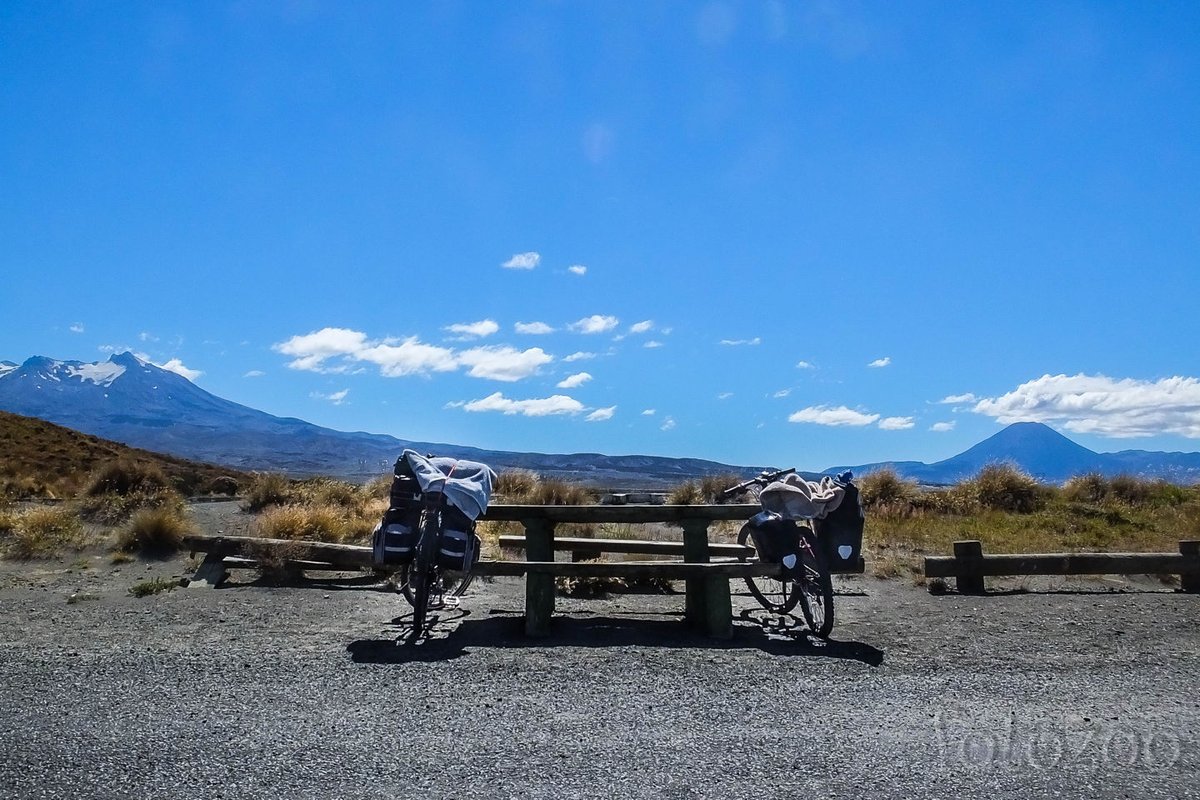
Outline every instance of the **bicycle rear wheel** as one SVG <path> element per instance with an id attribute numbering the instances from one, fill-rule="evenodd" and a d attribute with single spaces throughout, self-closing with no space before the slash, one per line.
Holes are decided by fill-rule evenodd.
<path id="1" fill-rule="evenodd" d="M 413 606 L 413 626 L 408 640 L 415 641 L 424 633 L 426 616 L 429 608 L 431 591 L 438 580 L 436 561 L 440 540 L 440 515 L 433 511 L 426 511 L 422 516 L 420 537 L 417 544 L 415 557 L 403 585 L 408 591 L 404 594 Z"/>
<path id="2" fill-rule="evenodd" d="M 789 578 L 763 577 L 746 577 L 745 581 L 751 594 L 766 610 L 780 614 L 785 614 L 792 610 L 800 599 L 799 585 Z M 750 534 L 752 526 L 745 524 L 738 534 L 738 544 L 754 548 Z"/>
<path id="3" fill-rule="evenodd" d="M 814 634 L 822 638 L 827 638 L 832 629 L 834 621 L 833 595 L 831 574 L 826 564 L 815 535 L 806 529 L 801 532 L 799 574 L 796 583 L 798 597 L 805 621 Z"/>

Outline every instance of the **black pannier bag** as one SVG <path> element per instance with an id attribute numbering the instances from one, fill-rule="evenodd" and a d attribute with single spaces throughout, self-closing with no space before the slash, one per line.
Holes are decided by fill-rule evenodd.
<path id="1" fill-rule="evenodd" d="M 861 555 L 862 542 L 865 523 L 865 517 L 858 488 L 855 484 L 848 480 L 838 482 L 845 490 L 845 495 L 838 507 L 821 519 L 814 521 L 817 537 L 829 568 L 835 572 L 842 568 L 856 569 Z"/>
<path id="2" fill-rule="evenodd" d="M 388 509 L 388 511 L 373 533 L 373 560 L 376 567 L 396 566 L 410 563 L 414 557 L 419 534 L 419 508 L 414 514 L 410 509 Z"/>
<path id="3" fill-rule="evenodd" d="M 376 528 L 373 535 L 373 559 L 376 567 L 396 566 L 410 563 L 414 557 L 419 531 L 421 504 L 422 500 L 420 486 L 407 461 L 402 457 L 395 462 L 393 481 L 390 491 L 390 506 L 382 521 Z"/>
<path id="4" fill-rule="evenodd" d="M 453 506 L 447 504 L 442 513 L 442 534 L 441 547 L 438 554 L 438 561 L 441 569 L 455 571 L 468 571 L 478 560 L 481 547 L 481 540 L 475 533 L 475 523 L 465 514 Z"/>
<path id="5" fill-rule="evenodd" d="M 401 509 L 420 508 L 421 498 L 421 488 L 407 461 L 402 457 L 396 461 L 392 486 L 390 492 L 390 509 Z"/>
<path id="6" fill-rule="evenodd" d="M 785 519 L 772 512 L 762 512 L 750 520 L 751 530 L 750 537 L 758 554 L 759 561 L 769 563 L 780 563 L 784 556 L 799 551 L 800 530 L 794 521 Z"/>

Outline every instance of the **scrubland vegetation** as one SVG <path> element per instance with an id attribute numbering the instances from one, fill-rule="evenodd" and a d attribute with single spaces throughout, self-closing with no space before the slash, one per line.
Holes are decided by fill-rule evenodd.
<path id="1" fill-rule="evenodd" d="M 947 488 L 923 490 L 887 469 L 864 476 L 860 483 L 867 520 L 864 549 L 870 569 L 882 576 L 919 575 L 923 555 L 951 553 L 954 540 L 979 539 L 986 552 L 1000 553 L 1142 551 L 1176 552 L 1179 540 L 1200 537 L 1200 486 L 1186 487 L 1128 476 L 1108 478 L 1095 473 L 1078 477 L 1060 487 L 1041 484 L 1010 466 L 993 464 L 974 477 Z"/>
<path id="2" fill-rule="evenodd" d="M 956 539 L 981 539 L 986 552 L 1176 551 L 1179 539 L 1200 538 L 1200 486 L 1186 487 L 1127 476 L 1082 475 L 1061 486 L 1044 485 L 1010 466 L 994 465 L 953 486 L 928 490 L 885 469 L 859 479 L 867 520 L 864 551 L 870 573 L 883 577 L 919 577 L 923 555 L 949 553 Z M 0 479 L 0 555 L 15 560 L 46 558 L 90 548 L 111 549 L 115 562 L 134 557 L 162 557 L 178 552 L 183 536 L 193 529 L 178 481 L 157 464 L 121 457 L 97 466 L 80 482 L 76 493 L 47 506 L 18 500 L 39 481 L 32 477 L 10 474 Z M 363 486 L 327 478 L 296 480 L 275 473 L 235 478 L 219 475 L 208 480 L 211 491 L 240 491 L 242 512 L 253 515 L 250 532 L 264 538 L 364 544 L 387 509 L 391 479 L 387 474 Z M 499 474 L 493 500 L 498 503 L 548 505 L 597 503 L 598 493 L 582 485 L 518 470 Z M 685 482 L 671 491 L 668 502 L 682 504 L 722 502 L 720 492 L 740 481 L 737 475 L 716 475 Z M 639 538 L 656 538 L 636 524 L 619 526 L 565 525 L 558 530 L 564 535 Z M 483 522 L 478 528 L 487 550 L 495 552 L 499 534 L 522 532 L 518 523 Z M 712 530 L 716 539 L 733 539 L 739 523 L 716 523 Z"/>

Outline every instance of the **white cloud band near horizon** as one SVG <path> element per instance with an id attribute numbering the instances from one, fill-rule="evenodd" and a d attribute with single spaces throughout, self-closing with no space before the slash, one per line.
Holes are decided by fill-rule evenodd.
<path id="1" fill-rule="evenodd" d="M 370 340 L 364 332 L 341 328 L 326 328 L 307 334 L 294 336 L 273 346 L 273 350 L 293 359 L 286 365 L 291 369 L 324 373 L 348 372 L 353 365 L 363 363 L 375 365 L 384 377 L 400 377 L 455 371 L 466 366 L 468 376 L 508 382 L 518 381 L 536 374 L 541 366 L 552 362 L 554 358 L 540 348 L 521 350 L 508 346 L 490 346 L 473 348 L 460 352 L 451 348 L 423 343 L 415 336 L 399 340 L 392 339 Z"/>
<path id="2" fill-rule="evenodd" d="M 820 405 L 808 407 L 795 412 L 788 417 L 788 422 L 814 424 L 826 426 L 851 426 L 860 427 L 870 425 L 880 419 L 880 414 L 859 412 L 843 405 L 834 407 Z"/>
<path id="3" fill-rule="evenodd" d="M 1103 375 L 1046 375 L 1022 384 L 1000 397 L 978 399 L 971 411 L 994 418 L 1000 423 L 1031 422 L 1054 423 L 1074 433 L 1091 434 L 1108 438 L 1137 438 L 1164 435 L 1177 435 L 1187 438 L 1200 438 L 1200 378 L 1177 376 L 1156 380 L 1116 379 Z M 952 402 L 974 396 L 962 395 L 942 402 Z"/>
<path id="4" fill-rule="evenodd" d="M 582 403 L 566 395 L 555 395 L 545 398 L 536 398 L 519 400 L 507 398 L 500 392 L 496 392 L 484 398 L 463 403 L 455 403 L 450 406 L 460 407 L 469 412 L 498 412 L 508 415 L 520 415 L 530 417 L 538 417 L 556 415 L 574 415 L 583 412 L 585 408 Z"/>

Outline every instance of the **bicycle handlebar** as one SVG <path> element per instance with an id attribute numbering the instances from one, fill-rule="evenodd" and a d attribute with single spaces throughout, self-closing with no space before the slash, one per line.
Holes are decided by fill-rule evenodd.
<path id="1" fill-rule="evenodd" d="M 723 499 L 732 497 L 744 491 L 754 485 L 760 485 L 765 486 L 772 482 L 776 481 L 787 475 L 795 473 L 796 469 L 794 467 L 774 472 L 764 471 L 757 476 L 737 485 L 724 490 L 720 493 Z"/>

